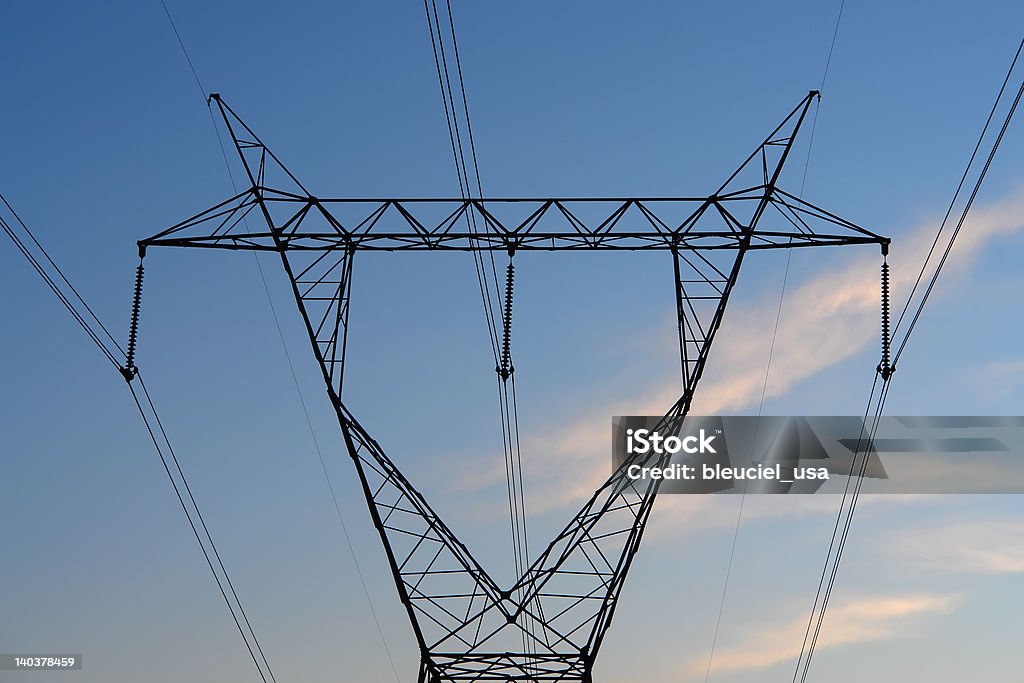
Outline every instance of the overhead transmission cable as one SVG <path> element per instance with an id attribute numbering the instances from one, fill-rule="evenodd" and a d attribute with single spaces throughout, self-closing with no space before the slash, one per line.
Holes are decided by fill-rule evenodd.
<path id="1" fill-rule="evenodd" d="M 253 251 L 253 255 L 279 340 L 281 344 L 300 406 L 331 497 L 347 548 L 352 559 L 357 576 L 395 681 L 400 680 L 394 660 L 371 596 L 334 486 L 331 480 L 321 446 L 317 437 L 280 321 L 269 287 L 266 276 L 257 252 Z M 160 0 L 169 23 L 211 117 L 211 122 L 234 194 L 239 195 L 237 184 L 229 162 L 224 143 L 205 89 L 165 0 Z M 250 232 L 247 218 L 244 214 L 242 220 L 246 231 Z"/>
<path id="2" fill-rule="evenodd" d="M 977 182 L 960 216 L 949 240 L 916 309 L 902 340 L 897 347 L 894 359 L 894 364 L 902 354 L 925 305 L 933 291 L 935 284 L 977 195 L 1020 100 L 1023 92 L 1019 91 L 1005 119 L 982 169 Z M 944 231 L 952 211 L 961 192 L 980 147 L 987 134 L 990 124 L 1004 95 L 1007 86 L 1024 49 L 1024 39 L 1020 43 L 990 111 L 978 140 L 952 199 L 913 288 L 894 328 L 894 336 L 912 303 L 914 294 L 921 282 L 939 239 Z M 1024 81 L 1021 89 L 1024 91 Z"/>
<path id="3" fill-rule="evenodd" d="M 979 172 L 969 197 L 960 212 L 956 224 L 933 271 L 926 289 L 914 308 L 910 323 L 899 344 L 890 364 L 886 363 L 893 338 L 883 338 L 883 361 L 879 366 L 867 404 L 864 423 L 851 466 L 852 492 L 850 479 L 847 483 L 824 564 L 818 588 L 792 680 L 806 683 L 812 659 L 822 628 L 854 517 L 862 485 L 874 446 L 874 442 L 897 361 L 901 356 L 932 292 L 939 276 L 981 188 L 1024 93 L 1024 76 L 1020 85 L 1013 101 L 1008 108 L 999 131 Z M 914 293 L 926 274 L 932 257 L 950 216 L 958 202 L 995 114 L 1003 100 L 1007 86 L 1017 66 L 1024 44 L 1022 38 L 988 116 L 943 220 L 897 323 L 897 328 L 913 305 Z M 882 380 L 877 402 L 874 398 L 879 376 Z M 887 272 L 883 269 L 883 291 L 887 286 Z M 874 413 L 870 412 L 874 401 Z"/>
<path id="4" fill-rule="evenodd" d="M 113 337 L 88 305 L 2 193 L 0 199 L 22 230 L 28 237 L 30 244 L 21 238 L 13 227 L 0 214 L 0 226 L 21 253 L 98 349 L 115 367 L 120 368 L 126 355 L 124 350 Z M 45 263 L 36 257 L 32 250 L 33 245 L 42 257 Z M 47 271 L 46 263 L 56 275 L 55 279 Z M 69 290 L 70 295 L 64 295 L 61 283 Z M 85 312 L 80 312 L 74 301 L 78 302 Z"/>
<path id="5" fill-rule="evenodd" d="M 745 481 L 737 512 L 722 591 L 717 613 L 704 681 L 709 681 L 725 608 L 726 600 L 734 563 L 749 481 Z M 757 443 L 757 438 L 769 381 L 786 294 L 793 250 L 787 249 L 784 270 L 762 386 L 759 399 L 758 409 L 751 449 L 752 460 Z M 815 105 L 802 176 L 799 197 L 803 198 L 814 140 L 814 136 L 821 106 L 821 94 L 824 90 L 845 6 L 845 0 L 841 0 L 839 9 L 834 24 L 833 32 Z"/>
<path id="6" fill-rule="evenodd" d="M 504 299 L 502 303 L 493 249 L 487 251 L 492 279 L 499 308 L 503 308 L 502 356 L 496 371 L 501 380 L 499 390 L 506 421 L 505 433 L 507 438 L 513 480 L 511 484 L 514 493 L 513 504 L 519 506 L 515 512 L 519 533 L 520 576 L 525 572 L 530 560 L 520 439 L 515 377 L 510 348 L 514 283 L 514 272 L 513 253 L 509 252 L 509 260 L 506 270 L 506 285 Z M 467 131 L 473 169 L 479 200 L 483 202 L 483 192 L 459 50 L 457 33 L 450 0 L 446 0 L 446 4 L 459 85 Z M 527 629 L 533 636 L 533 620 L 529 620 Z M 528 649 L 533 650 L 533 641 L 529 640 Z M 538 601 L 537 610 L 541 609 Z"/>
<path id="7" fill-rule="evenodd" d="M 144 407 L 132 383 L 128 381 L 128 387 L 151 440 L 174 490 L 177 498 L 216 582 L 262 680 L 276 683 L 276 679 L 221 557 L 164 427 L 140 372 L 136 367 L 134 376 L 138 378 L 145 401 Z M 173 472 L 168 464 L 168 454 L 174 466 Z"/>
<path id="8" fill-rule="evenodd" d="M 529 564 L 529 551 L 515 381 L 509 350 L 512 286 L 514 279 L 513 253 L 509 252 L 509 263 L 506 270 L 506 292 L 503 300 L 493 251 L 479 240 L 474 201 L 482 204 L 483 191 L 458 43 L 458 39 L 450 0 L 444 2 L 448 21 L 443 21 L 436 0 L 423 0 L 445 116 L 461 197 L 465 203 L 465 218 L 470 233 L 469 240 L 475 248 L 471 251 L 496 370 L 510 521 L 513 544 L 513 557 L 516 573 L 521 576 Z M 451 73 L 444 23 L 451 38 L 451 59 L 454 63 L 455 78 Z M 502 329 L 500 342 L 497 321 L 500 313 Z M 531 647 L 530 642 L 524 632 L 524 646 Z M 528 628 L 532 635 L 532 619 Z M 463 138 L 463 124 L 465 128 L 465 142 Z"/>
<path id="9" fill-rule="evenodd" d="M 0 215 L 0 226 L 48 287 L 82 328 L 100 351 L 126 379 L 137 377 L 142 388 L 142 400 L 129 379 L 129 389 L 181 507 L 195 536 L 226 605 L 262 680 L 266 683 L 277 683 L 272 670 L 240 600 L 199 507 L 192 493 L 184 471 L 177 458 L 166 430 L 139 373 L 132 360 L 131 352 L 122 349 L 80 294 L 6 198 L 0 194 L 0 199 L 14 217 L 29 241 L 22 239 L 8 222 Z M 42 257 L 43 261 L 32 252 L 32 244 Z M 118 354 L 125 358 L 124 365 L 118 361 Z M 133 314 L 133 323 L 137 321 L 137 308 Z M 141 285 L 141 279 L 137 284 L 137 293 Z M 48 272 L 47 263 L 53 274 Z"/>

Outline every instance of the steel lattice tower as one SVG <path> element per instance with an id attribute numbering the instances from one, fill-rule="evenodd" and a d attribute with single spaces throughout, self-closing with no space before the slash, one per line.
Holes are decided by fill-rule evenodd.
<path id="1" fill-rule="evenodd" d="M 421 653 L 419 683 L 466 681 L 546 681 L 591 682 L 594 662 L 609 628 L 629 568 L 637 551 L 661 480 L 638 482 L 619 475 L 630 464 L 665 465 L 668 455 L 635 455 L 614 472 L 509 588 L 498 585 L 354 416 L 342 394 L 353 260 L 359 251 L 528 251 L 617 250 L 668 251 L 673 263 L 683 385 L 682 394 L 666 412 L 660 427 L 676 428 L 687 413 L 746 253 L 758 250 L 876 243 L 886 252 L 889 241 L 779 188 L 778 181 L 817 92 L 811 91 L 714 193 L 703 197 L 487 199 L 370 199 L 324 198 L 313 196 L 218 95 L 211 95 L 245 170 L 248 188 L 225 201 L 139 243 L 140 253 L 157 246 L 273 251 L 280 255 L 376 528 Z M 249 232 L 242 220 L 255 214 L 266 229 Z"/>

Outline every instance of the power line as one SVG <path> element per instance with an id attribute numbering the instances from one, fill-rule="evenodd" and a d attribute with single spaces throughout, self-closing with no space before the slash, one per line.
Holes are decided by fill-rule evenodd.
<path id="1" fill-rule="evenodd" d="M 333 484 L 302 392 L 295 368 L 258 253 L 252 252 L 265 295 L 305 420 L 342 530 L 344 539 L 355 568 L 361 587 L 392 672 L 397 682 L 399 677 L 395 663 L 366 582 Z M 205 89 L 165 1 L 160 0 L 169 23 L 177 39 L 179 46 L 210 113 L 211 121 L 231 185 L 236 195 L 238 194 L 237 185 L 227 155 L 224 143 L 218 127 Z M 243 216 L 243 224 L 249 232 L 247 217 Z"/>
<path id="2" fill-rule="evenodd" d="M 863 457 L 855 474 L 848 479 L 826 557 L 816 596 L 793 678 L 794 683 L 799 679 L 801 683 L 805 683 L 833 590 L 855 513 L 868 462 L 874 450 L 873 446 L 897 361 L 901 355 L 929 297 L 986 177 L 989 169 L 1024 92 L 1024 79 L 1008 110 L 995 140 L 954 229 L 894 357 L 890 368 L 880 364 L 868 399 L 864 422 L 866 427 L 879 375 L 883 379 L 870 428 L 862 429 L 851 465 L 852 476 L 863 444 Z M 926 258 L 914 288 L 920 283 L 950 215 L 985 137 L 992 118 L 1002 99 L 1024 45 L 1023 38 L 1013 59 L 955 193 L 949 209 L 939 228 L 936 238 Z M 811 636 L 811 627 L 820 598 L 821 605 Z M 913 291 L 901 315 L 900 321 L 911 305 Z M 850 491 L 851 478 L 854 482 L 852 495 Z M 890 340 L 883 340 L 887 347 Z M 804 668 L 801 674 L 801 660 Z"/>
<path id="3" fill-rule="evenodd" d="M 0 199 L 31 241 L 30 245 L 21 239 L 14 228 L 0 215 L 0 226 L 48 287 L 64 306 L 98 349 L 117 369 L 122 366 L 118 358 L 125 358 L 125 352 L 92 310 L 36 237 L 32 231 L 1 192 Z M 46 265 L 33 254 L 31 245 L 39 252 L 49 267 L 71 292 L 70 296 L 64 294 L 59 283 L 47 272 Z M 71 297 L 79 302 L 85 313 L 80 312 Z M 99 328 L 100 333 L 95 329 L 94 325 Z M 102 340 L 104 335 L 107 341 Z"/>
<path id="4" fill-rule="evenodd" d="M 186 494 L 184 498 L 147 415 L 131 382 L 128 385 L 140 414 L 181 506 L 185 514 L 241 635 L 262 679 L 266 682 L 268 676 L 272 682 L 277 683 L 271 668 L 219 553 L 183 470 L 179 462 L 169 438 L 140 373 L 136 372 L 146 402 L 162 441 L 165 446 Z M 218 570 L 214 568 L 207 545 L 211 550 Z M 202 530 L 201 536 L 193 516 L 193 512 Z M 231 595 L 230 600 L 224 589 L 225 583 Z M 238 613 L 246 627 L 239 621 Z"/>
<path id="5" fill-rule="evenodd" d="M 513 268 L 513 252 L 509 252 L 505 301 L 500 290 L 494 253 L 488 252 L 490 275 L 483 255 L 474 250 L 473 259 L 498 379 L 499 414 L 505 463 L 510 526 L 513 542 L 513 562 L 517 575 L 521 575 L 528 565 L 530 556 L 526 517 L 522 459 L 514 371 L 511 365 L 508 342 L 510 327 Z M 458 42 L 458 37 L 450 0 L 445 0 L 448 30 L 450 34 L 457 86 L 453 87 L 441 18 L 436 0 L 423 0 L 449 137 L 462 198 L 467 202 L 466 217 L 471 243 L 476 241 L 477 228 L 475 214 L 471 204 L 474 183 L 478 198 L 482 202 L 483 190 Z M 504 309 L 501 350 L 499 355 L 498 326 L 495 320 L 495 301 L 499 310 Z M 462 126 L 458 119 L 461 108 L 468 145 L 463 142 Z M 467 145 L 469 149 L 472 172 L 466 158 Z M 524 633 L 524 647 L 533 640 L 527 641 Z M 527 631 L 532 635 L 532 621 Z"/>
<path id="6" fill-rule="evenodd" d="M 983 127 L 980 135 L 965 168 L 928 253 L 895 326 L 893 330 L 894 335 L 899 329 L 911 305 L 915 294 L 921 282 L 947 223 L 969 174 L 977 154 L 983 142 L 1009 80 L 1012 72 L 1024 46 L 1023 40 L 1002 83 L 999 91 Z"/>
<path id="7" fill-rule="evenodd" d="M 323 453 L 314 429 L 307 405 L 301 390 L 297 375 L 269 289 L 263 270 L 256 253 L 253 252 L 264 291 L 267 297 L 278 336 L 285 354 L 286 360 L 301 408 L 315 448 L 322 471 L 330 493 L 346 545 L 353 560 L 357 576 L 361 586 L 391 669 L 396 681 L 400 680 L 387 640 L 372 600 L 348 530 L 334 486 L 330 478 Z"/>
<path id="8" fill-rule="evenodd" d="M 801 665 L 807 652 L 812 627 L 822 596 L 822 592 L 825 587 L 828 570 L 832 563 L 833 552 L 835 548 L 852 480 L 856 470 L 857 459 L 863 439 L 878 381 L 879 376 L 876 372 L 862 420 L 862 425 L 854 453 L 840 505 L 836 518 L 826 555 L 825 564 L 822 570 L 811 611 L 793 676 L 794 683 L 798 678 Z M 823 619 L 823 609 L 822 614 L 819 618 L 819 625 Z M 833 585 L 835 581 L 830 579 L 829 586 Z M 807 676 L 805 666 L 804 678 Z M 815 632 L 820 631 L 820 626 Z"/>
<path id="9" fill-rule="evenodd" d="M 732 574 L 749 481 L 745 480 L 741 494 L 731 543 L 722 593 L 719 605 L 704 679 L 706 683 L 710 677 L 725 607 L 727 594 Z M 787 288 L 792 259 L 793 250 L 785 250 L 787 254 L 767 361 L 751 448 L 751 460 L 756 447 L 757 435 L 768 385 Z M 821 97 L 827 78 L 846 1 L 842 0 L 836 19 L 816 102 L 802 176 L 799 197 L 803 197 L 820 109 Z"/>
<path id="10" fill-rule="evenodd" d="M 440 21 L 435 3 L 424 0 L 424 5 L 441 95 L 444 112 L 459 185 L 460 195 L 465 201 L 470 195 L 470 182 L 461 143 L 455 104 L 441 30 Z M 474 251 L 473 256 L 487 327 L 495 363 L 499 362 L 499 349 L 494 307 L 490 294 L 490 284 L 487 279 L 483 258 Z M 471 233 L 476 234 L 475 215 L 471 209 L 467 209 L 466 218 Z M 477 184 L 479 189 L 481 182 L 477 172 Z M 495 291 L 496 297 L 500 297 L 500 292 Z"/>
<path id="11" fill-rule="evenodd" d="M 203 85 L 196 69 L 193 63 L 166 3 L 165 0 L 160 0 L 162 6 L 169 23 L 174 33 L 178 43 L 191 71 L 196 83 L 204 98 L 207 92 Z"/>
<path id="12" fill-rule="evenodd" d="M 824 87 L 829 71 L 844 10 L 846 0 L 841 0 L 840 7 L 834 25 L 833 33 L 820 86 L 819 91 L 823 91 Z"/>
<path id="13" fill-rule="evenodd" d="M 114 353 L 72 299 L 77 300 L 94 322 L 110 340 L 117 352 L 127 356 L 64 273 L 50 256 L 31 230 L 18 215 L 6 198 L 0 194 L 0 198 L 53 270 L 72 294 L 66 294 L 44 265 L 4 219 L 0 216 L 0 224 L 22 254 L 30 263 L 44 282 L 87 334 L 100 351 L 128 381 L 130 391 L 174 491 L 184 512 L 246 647 L 263 681 L 277 682 L 224 565 L 180 464 L 150 396 L 137 370 L 129 360 L 124 367 L 119 363 Z M 138 376 L 148 410 L 148 414 L 131 382 L 133 376 Z M 177 473 L 177 480 L 164 453 L 165 447 Z"/>
<path id="14" fill-rule="evenodd" d="M 979 175 L 969 198 L 964 206 L 954 229 L 917 308 L 894 356 L 893 365 L 897 362 L 904 350 L 926 304 L 932 293 L 937 280 L 978 194 L 1006 132 L 1024 93 L 1024 78 L 1012 104 L 1009 109 Z M 973 163 L 978 149 L 985 137 L 990 121 L 1002 98 L 1007 84 L 1015 68 L 1024 46 L 1024 38 L 1018 47 L 985 125 L 969 161 L 963 177 L 951 202 L 950 211 L 957 200 L 963 186 L 963 178 L 966 178 Z M 917 281 L 919 283 L 934 249 L 934 242 Z M 949 210 L 940 226 L 939 233 L 941 235 L 949 215 Z M 900 318 L 901 321 L 911 302 L 909 298 Z"/>

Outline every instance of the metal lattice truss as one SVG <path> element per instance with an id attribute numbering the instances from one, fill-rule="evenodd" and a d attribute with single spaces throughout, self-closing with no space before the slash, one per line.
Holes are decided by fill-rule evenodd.
<path id="1" fill-rule="evenodd" d="M 341 401 L 353 258 L 358 251 L 453 250 L 658 250 L 671 252 L 674 268 L 684 392 L 666 413 L 662 428 L 675 428 L 687 413 L 746 251 L 832 245 L 889 244 L 887 240 L 778 188 L 778 180 L 816 93 L 812 91 L 713 194 L 698 198 L 543 199 L 324 199 L 310 193 L 218 95 L 212 95 L 250 183 L 247 190 L 140 243 L 140 248 L 163 246 L 278 251 L 322 371 L 376 528 L 421 651 L 420 681 L 590 681 L 595 658 L 608 630 L 628 569 L 637 551 L 661 481 L 635 481 L 621 475 L 630 464 L 664 465 L 665 455 L 634 456 L 611 475 L 513 585 L 502 589 L 490 576 Z M 250 219 L 261 227 L 250 230 Z"/>

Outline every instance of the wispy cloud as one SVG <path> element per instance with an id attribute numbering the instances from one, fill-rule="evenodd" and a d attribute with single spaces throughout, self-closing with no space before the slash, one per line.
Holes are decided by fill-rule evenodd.
<path id="1" fill-rule="evenodd" d="M 685 535 L 726 531 L 732 531 L 735 527 L 739 504 L 739 496 L 687 495 L 666 495 L 659 498 L 645 535 L 648 541 L 663 539 L 677 541 Z M 835 495 L 759 496 L 748 496 L 743 505 L 743 523 L 768 522 L 805 517 L 822 517 L 833 520 L 839 510 L 840 497 Z M 882 506 L 900 506 L 925 504 L 937 500 L 937 496 L 880 494 L 861 494 L 857 508 L 862 512 Z"/>
<path id="2" fill-rule="evenodd" d="M 858 256 L 841 268 L 812 277 L 787 294 L 784 313 L 778 332 L 767 395 L 778 396 L 824 369 L 855 355 L 879 340 L 879 256 L 872 254 Z M 764 376 L 764 349 L 770 341 L 769 331 L 774 327 L 775 308 L 762 302 L 756 306 L 747 306 L 727 314 L 726 324 L 741 320 L 744 330 L 762 330 L 761 334 L 728 334 L 730 328 L 725 328 L 715 344 L 712 371 L 696 397 L 694 411 L 710 414 L 747 407 L 759 399 Z M 975 261 L 981 249 L 994 238 L 1018 231 L 1024 226 L 1024 189 L 987 206 L 975 209 L 965 226 L 944 268 L 939 293 L 952 287 Z M 894 240 L 891 256 L 893 301 L 898 305 L 908 296 L 933 239 L 937 225 L 929 222 Z"/>
<path id="3" fill-rule="evenodd" d="M 810 377 L 879 342 L 879 256 L 866 254 L 847 260 L 843 266 L 813 276 L 790 288 L 777 338 L 767 396 L 780 396 Z M 523 453 L 543 453 L 543 458 L 527 459 L 527 509 L 533 515 L 583 502 L 607 474 L 610 417 L 617 414 L 661 414 L 679 396 L 678 384 L 666 379 L 613 401 L 595 402 L 578 413 L 535 429 L 524 442 Z M 761 301 L 735 303 L 728 312 L 694 403 L 694 414 L 733 412 L 757 405 L 764 381 L 766 351 L 775 322 L 775 301 L 768 295 Z M 986 244 L 1002 235 L 1012 234 L 1024 227 L 1024 189 L 974 211 L 947 262 L 937 297 L 960 280 Z M 900 302 L 909 292 L 934 236 L 937 222 L 928 222 L 894 240 L 892 255 L 894 301 Z M 476 470 L 462 468 L 463 477 L 452 484 L 464 493 L 499 484 L 505 473 L 498 467 L 482 467 Z M 675 357 L 666 346 L 666 358 Z M 678 507 L 700 504 L 679 502 Z"/>
<path id="4" fill-rule="evenodd" d="M 990 395 L 1005 396 L 1024 384 L 1024 358 L 1010 358 L 986 363 L 982 367 L 975 371 L 973 379 L 980 389 Z"/>
<path id="5" fill-rule="evenodd" d="M 910 628 L 928 618 L 948 613 L 955 609 L 959 601 L 956 596 L 941 594 L 913 594 L 887 597 L 871 597 L 847 600 L 830 607 L 816 647 L 817 651 L 857 643 L 908 636 L 920 630 Z M 728 644 L 717 649 L 713 661 L 713 674 L 763 669 L 785 662 L 796 663 L 807 622 L 807 615 L 795 615 L 786 619 L 781 625 L 777 622 L 765 624 L 750 630 L 733 644 Z M 682 673 L 688 679 L 703 679 L 709 658 L 706 653 L 687 662 Z"/>
<path id="6" fill-rule="evenodd" d="M 947 523 L 927 529 L 918 529 L 901 534 L 888 542 L 888 550 L 903 561 L 922 568 L 942 573 L 957 573 L 991 575 L 1024 573 L 1024 519 L 977 520 Z"/>

